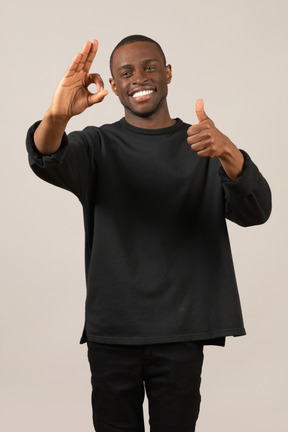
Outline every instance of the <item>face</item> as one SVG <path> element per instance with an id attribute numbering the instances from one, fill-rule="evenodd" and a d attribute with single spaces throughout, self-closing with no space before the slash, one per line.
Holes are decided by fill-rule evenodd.
<path id="1" fill-rule="evenodd" d="M 151 42 L 136 42 L 122 46 L 115 51 L 113 58 L 113 78 L 109 81 L 114 92 L 119 98 L 125 110 L 125 115 L 126 119 L 132 116 L 144 117 L 148 117 L 162 112 L 167 111 L 167 103 L 166 99 L 168 90 L 168 84 L 170 83 L 172 75 L 170 65 L 166 66 L 162 55 L 157 46 Z"/>

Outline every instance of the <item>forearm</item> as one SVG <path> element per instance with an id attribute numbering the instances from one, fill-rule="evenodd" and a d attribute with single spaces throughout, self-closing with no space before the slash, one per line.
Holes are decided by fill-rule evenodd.
<path id="1" fill-rule="evenodd" d="M 242 226 L 248 226 L 262 224 L 269 218 L 272 206 L 271 199 L 271 192 L 268 183 L 260 172 L 258 168 L 245 151 L 241 150 L 241 153 L 244 157 L 244 163 L 243 170 L 235 182 L 228 179 L 223 167 L 219 169 L 219 174 L 221 178 L 222 186 L 225 192 L 225 216 L 230 220 Z"/>
<path id="2" fill-rule="evenodd" d="M 40 153 L 44 155 L 48 155 L 56 152 L 60 148 L 62 138 L 66 128 L 69 118 L 65 117 L 56 117 L 51 114 L 48 109 L 42 121 L 36 130 L 34 134 L 34 142 L 36 147 Z"/>
<path id="3" fill-rule="evenodd" d="M 242 154 L 238 148 L 230 141 L 228 137 L 226 137 L 227 141 L 226 142 L 225 149 L 219 158 L 222 166 L 227 176 L 234 182 L 242 171 L 244 163 L 244 158 Z"/>

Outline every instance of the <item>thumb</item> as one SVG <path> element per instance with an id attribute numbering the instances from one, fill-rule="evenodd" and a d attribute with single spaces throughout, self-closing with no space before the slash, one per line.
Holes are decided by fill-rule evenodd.
<path id="1" fill-rule="evenodd" d="M 198 99 L 196 103 L 195 109 L 197 117 L 199 121 L 199 123 L 203 122 L 205 120 L 209 119 L 209 118 L 206 114 L 204 110 L 204 101 L 202 99 Z"/>
<path id="2" fill-rule="evenodd" d="M 96 93 L 90 93 L 88 96 L 88 105 L 91 106 L 98 103 L 102 102 L 105 97 L 107 96 L 108 92 L 107 90 L 101 90 Z"/>

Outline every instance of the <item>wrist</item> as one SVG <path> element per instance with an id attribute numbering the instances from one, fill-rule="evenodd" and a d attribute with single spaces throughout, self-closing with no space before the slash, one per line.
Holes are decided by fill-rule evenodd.
<path id="1" fill-rule="evenodd" d="M 226 142 L 224 147 L 226 147 L 222 153 L 219 157 L 220 162 L 224 170 L 228 176 L 231 180 L 235 181 L 241 172 L 243 168 L 244 163 L 244 159 L 243 155 L 239 149 L 228 139 L 230 138 L 225 137 Z"/>
<path id="2" fill-rule="evenodd" d="M 55 114 L 50 107 L 46 112 L 44 116 L 45 120 L 52 124 L 56 126 L 61 127 L 65 129 L 67 124 L 71 118 L 71 116 Z"/>
<path id="3" fill-rule="evenodd" d="M 224 136 L 224 139 L 222 151 L 218 158 L 220 158 L 224 160 L 230 160 L 235 154 L 235 152 L 239 151 L 237 148 L 228 137 Z"/>

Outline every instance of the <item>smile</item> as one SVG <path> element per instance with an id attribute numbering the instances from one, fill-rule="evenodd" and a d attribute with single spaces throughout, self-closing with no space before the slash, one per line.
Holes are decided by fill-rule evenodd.
<path id="1" fill-rule="evenodd" d="M 133 94 L 133 98 L 140 97 L 142 97 L 150 94 L 153 93 L 153 90 L 145 90 L 147 91 L 143 91 L 135 92 L 137 93 Z"/>

